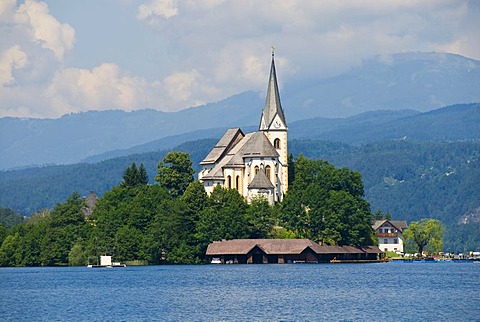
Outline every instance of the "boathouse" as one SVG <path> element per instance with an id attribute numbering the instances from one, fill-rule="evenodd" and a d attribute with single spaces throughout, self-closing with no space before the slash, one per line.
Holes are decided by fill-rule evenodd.
<path id="1" fill-rule="evenodd" d="M 214 242 L 208 245 L 206 253 L 207 258 L 222 263 L 254 264 L 269 263 L 309 263 L 332 262 L 359 262 L 378 261 L 383 259 L 383 252 L 376 246 L 365 246 L 361 247 L 349 246 L 324 246 L 307 239 L 236 239 Z"/>

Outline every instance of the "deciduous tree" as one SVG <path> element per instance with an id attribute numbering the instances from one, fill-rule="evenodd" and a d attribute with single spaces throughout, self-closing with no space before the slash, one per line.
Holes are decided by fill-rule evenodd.
<path id="1" fill-rule="evenodd" d="M 417 222 L 411 222 L 408 226 L 403 235 L 407 243 L 414 243 L 418 248 L 418 253 L 422 254 L 424 250 L 427 246 L 431 251 L 436 252 L 441 251 L 443 246 L 443 237 L 444 229 L 442 224 L 439 220 L 433 219 L 422 219 Z"/>
<path id="2" fill-rule="evenodd" d="M 173 197 L 178 197 L 182 195 L 193 178 L 194 171 L 192 167 L 192 163 L 188 153 L 180 152 L 169 152 L 162 162 L 159 162 L 158 167 L 158 173 L 154 180 L 167 189 Z"/>

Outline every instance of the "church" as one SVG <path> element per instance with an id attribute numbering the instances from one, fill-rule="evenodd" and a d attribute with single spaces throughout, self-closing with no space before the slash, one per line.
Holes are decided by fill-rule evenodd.
<path id="1" fill-rule="evenodd" d="M 277 201 L 281 201 L 288 188 L 288 169 L 287 126 L 280 98 L 277 81 L 274 57 L 274 53 L 272 50 L 272 56 L 269 81 L 267 91 L 265 105 L 262 112 L 258 131 L 246 134 L 239 128 L 228 129 L 212 150 L 201 162 L 202 170 L 198 173 L 198 178 L 203 184 L 207 193 L 211 194 L 216 185 L 228 189 L 236 189 L 248 202 L 259 197 L 265 198 L 271 204 Z"/>

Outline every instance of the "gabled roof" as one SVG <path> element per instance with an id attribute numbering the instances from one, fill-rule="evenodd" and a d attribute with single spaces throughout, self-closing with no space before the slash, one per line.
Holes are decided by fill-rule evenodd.
<path id="1" fill-rule="evenodd" d="M 386 223 L 390 224 L 390 225 L 396 229 L 401 232 L 406 228 L 407 228 L 407 224 L 406 221 L 399 221 L 387 220 L 383 219 L 385 220 L 376 220 L 372 225 L 373 229 L 376 230 Z"/>
<path id="2" fill-rule="evenodd" d="M 254 178 L 248 186 L 248 189 L 272 189 L 275 187 L 267 177 L 265 171 L 261 168 L 257 173 Z"/>
<path id="3" fill-rule="evenodd" d="M 212 150 L 210 152 L 203 160 L 200 164 L 202 165 L 209 164 L 213 164 L 215 163 L 224 156 L 240 141 L 245 137 L 244 133 L 242 132 L 240 128 L 231 128 L 233 129 L 228 129 Z"/>
<path id="4" fill-rule="evenodd" d="M 237 239 L 235 240 L 227 240 L 219 242 L 214 242 L 208 245 L 206 255 L 210 256 L 219 255 L 232 255 L 236 254 L 245 255 L 249 253 L 253 248 L 258 247 L 263 250 L 267 254 L 300 254 L 308 247 L 313 249 L 319 245 L 308 239 Z"/>
<path id="5" fill-rule="evenodd" d="M 310 249 L 317 254 L 361 254 L 368 253 L 380 254 L 383 252 L 376 246 L 362 246 L 358 247 L 352 246 L 322 246 L 308 239 L 237 239 L 233 240 L 227 240 L 214 242 L 208 245 L 206 253 L 207 256 L 232 255 L 246 255 L 256 247 L 260 248 L 266 255 L 275 255 L 300 254 L 307 249 Z"/>
<path id="6" fill-rule="evenodd" d="M 279 155 L 277 151 L 262 131 L 245 134 L 239 129 L 230 129 L 222 138 L 217 145 L 201 163 L 202 165 L 216 163 L 215 167 L 205 176 L 201 180 L 223 180 L 223 168 L 227 167 L 244 166 L 244 158 L 249 157 L 278 157 Z M 241 134 L 232 135 L 232 132 L 237 133 L 236 130 L 238 130 Z M 229 142 L 230 140 L 231 144 L 225 144 L 225 142 Z M 218 149 L 216 152 L 215 150 L 218 145 Z M 215 158 L 216 162 L 212 162 Z M 222 152 L 219 151 L 223 148 Z"/>
<path id="7" fill-rule="evenodd" d="M 243 158 L 248 157 L 277 157 L 280 155 L 262 131 L 258 131 L 252 133 L 245 145 L 241 148 L 239 152 Z"/>
<path id="8" fill-rule="evenodd" d="M 274 53 L 272 50 L 272 60 L 271 64 L 270 75 L 265 104 L 261 118 L 259 128 L 259 130 L 269 130 L 276 115 L 278 115 L 280 120 L 286 125 L 283 109 L 281 105 L 280 98 L 277 81 L 275 65 L 274 58 Z"/>
<path id="9" fill-rule="evenodd" d="M 223 158 L 219 159 L 218 162 L 212 170 L 206 175 L 201 180 L 224 180 L 223 168 L 227 165 L 231 167 L 234 166 L 243 166 L 244 164 L 242 156 L 238 151 L 247 143 L 249 139 L 254 133 L 249 133 L 243 137 L 240 141 L 236 143 L 234 147 L 229 150 L 228 153 L 224 153 Z"/>

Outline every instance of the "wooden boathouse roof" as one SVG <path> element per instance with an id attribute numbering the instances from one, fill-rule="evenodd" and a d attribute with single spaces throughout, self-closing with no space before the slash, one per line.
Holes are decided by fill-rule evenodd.
<path id="1" fill-rule="evenodd" d="M 383 252 L 376 246 L 362 246 L 358 247 L 354 246 L 328 246 L 320 245 L 308 239 L 237 239 L 233 240 L 227 240 L 214 242 L 208 245 L 206 253 L 207 256 L 230 255 L 246 255 L 256 247 L 260 248 L 264 253 L 269 255 L 290 254 L 300 254 L 309 248 L 318 255 L 323 254 L 379 254 Z"/>

